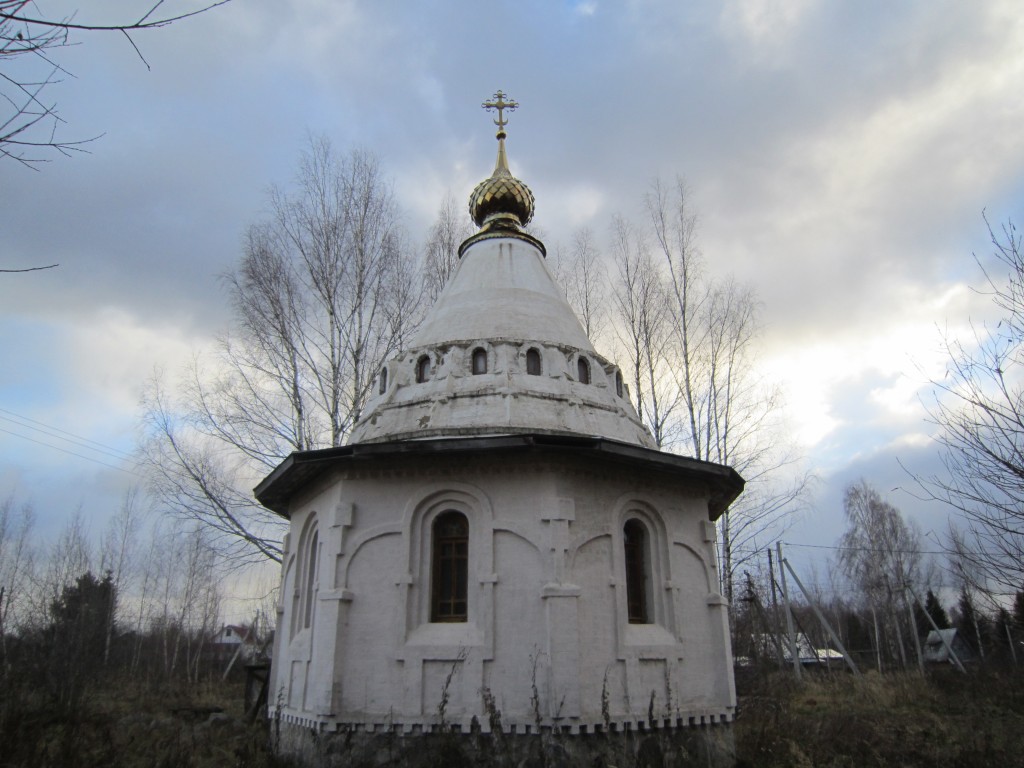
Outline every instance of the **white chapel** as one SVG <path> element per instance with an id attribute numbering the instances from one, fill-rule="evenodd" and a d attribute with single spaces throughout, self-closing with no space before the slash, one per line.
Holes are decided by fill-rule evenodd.
<path id="1" fill-rule="evenodd" d="M 306 734 L 396 733 L 404 737 L 435 732 L 559 733 L 571 738 L 603 733 L 706 728 L 731 722 L 736 707 L 727 611 L 717 575 L 715 521 L 743 489 L 742 478 L 727 467 L 659 451 L 638 418 L 618 367 L 595 350 L 546 265 L 544 244 L 524 230 L 534 213 L 534 193 L 510 173 L 506 152 L 506 113 L 517 106 L 500 91 L 483 106 L 497 109 L 497 159 L 493 173 L 473 190 L 468 207 L 479 230 L 461 245 L 459 265 L 408 348 L 381 367 L 374 394 L 344 447 L 294 453 L 255 489 L 259 501 L 288 520 L 268 704 L 283 728 Z"/>

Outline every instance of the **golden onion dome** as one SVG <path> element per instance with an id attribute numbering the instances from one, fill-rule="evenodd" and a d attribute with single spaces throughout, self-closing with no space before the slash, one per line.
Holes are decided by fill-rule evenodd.
<path id="1" fill-rule="evenodd" d="M 513 111 L 518 105 L 516 101 L 504 101 L 504 94 L 499 90 L 494 96 L 494 101 L 482 104 L 487 109 L 498 109 L 498 118 L 494 121 L 498 128 L 496 136 L 499 143 L 497 159 L 492 175 L 476 186 L 469 198 L 469 212 L 477 226 L 485 229 L 498 228 L 517 228 L 525 226 L 533 218 L 535 199 L 533 193 L 526 184 L 512 175 L 508 167 L 505 145 L 506 132 L 503 127 L 508 123 L 503 118 L 503 110 Z"/>
<path id="2" fill-rule="evenodd" d="M 483 227 L 487 225 L 499 226 L 510 224 L 517 226 L 525 226 L 533 218 L 535 197 L 527 185 L 509 174 L 502 175 L 496 174 L 478 184 L 470 196 L 469 205 L 470 214 L 478 227 Z"/>

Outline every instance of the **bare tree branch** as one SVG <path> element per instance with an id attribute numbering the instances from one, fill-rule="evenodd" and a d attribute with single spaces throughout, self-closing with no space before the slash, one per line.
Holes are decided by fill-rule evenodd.
<path id="1" fill-rule="evenodd" d="M 0 269 L 0 273 L 21 273 L 45 270 L 59 267 L 59 264 L 52 264 L 50 265 L 18 269 Z"/>
<path id="2" fill-rule="evenodd" d="M 651 233 L 663 267 L 671 342 L 656 352 L 667 361 L 679 402 L 664 400 L 677 424 L 675 433 L 693 457 L 734 467 L 746 480 L 745 492 L 719 519 L 721 581 L 726 597 L 733 599 L 733 581 L 740 567 L 787 528 L 794 512 L 802 507 L 811 476 L 791 471 L 797 459 L 787 447 L 777 420 L 781 396 L 777 388 L 756 376 L 756 340 L 760 329 L 757 298 L 754 291 L 729 279 L 715 280 L 706 275 L 696 240 L 697 222 L 684 181 L 678 176 L 670 186 L 656 180 L 644 201 Z M 659 427 L 659 433 L 673 434 L 668 427 Z"/>
<path id="3" fill-rule="evenodd" d="M 39 152 L 52 151 L 68 157 L 74 152 L 87 152 L 85 145 L 101 137 L 73 140 L 57 138 L 57 130 L 64 123 L 55 104 L 43 100 L 43 94 L 47 87 L 60 82 L 60 76 L 70 74 L 50 57 L 51 51 L 71 45 L 71 33 L 120 33 L 125 37 L 145 66 L 150 66 L 130 33 L 161 28 L 206 12 L 232 0 L 217 0 L 192 11 L 153 18 L 163 1 L 158 2 L 136 22 L 107 24 L 76 22 L 73 15 L 57 18 L 27 12 L 29 8 L 39 9 L 32 0 L 0 0 L 0 64 L 24 57 L 29 59 L 29 71 L 32 61 L 42 66 L 42 72 L 37 76 L 0 73 L 0 101 L 6 102 L 6 112 L 0 112 L 0 158 L 6 157 L 32 169 L 49 160 Z"/>
<path id="4" fill-rule="evenodd" d="M 433 303 L 458 265 L 458 251 L 460 244 L 473 233 L 470 221 L 463 208 L 457 205 L 450 191 L 446 195 L 438 212 L 437 217 L 429 233 L 424 250 L 424 280 L 427 291 L 427 302 Z"/>
<path id="5" fill-rule="evenodd" d="M 933 382 L 934 397 L 929 407 L 929 420 L 940 429 L 937 437 L 944 473 L 916 477 L 926 497 L 945 503 L 957 512 L 959 528 L 954 527 L 949 543 L 950 556 L 962 570 L 971 570 L 975 584 L 1017 590 L 1024 581 L 1024 252 L 1021 235 L 1011 221 L 1001 226 L 997 232 L 985 217 L 996 266 L 986 269 L 976 256 L 987 286 L 981 290 L 1002 313 L 994 327 L 972 324 L 969 339 L 945 338 L 948 361 L 945 379 Z"/>
<path id="6" fill-rule="evenodd" d="M 215 532 L 235 555 L 280 560 L 281 520 L 255 502 L 249 488 L 290 453 L 342 445 L 359 417 L 383 362 L 401 349 L 418 315 L 418 296 L 392 193 L 373 154 L 356 151 L 336 156 L 326 140 L 314 139 L 303 157 L 295 189 L 271 192 L 271 217 L 250 227 L 244 253 L 236 269 L 223 277 L 235 311 L 235 328 L 222 339 L 214 363 L 192 365 L 180 399 L 173 402 L 154 384 L 146 405 L 148 432 L 146 453 L 153 488 L 169 509 L 202 522 Z"/>
<path id="7" fill-rule="evenodd" d="M 134 23 L 105 25 L 72 23 L 69 19 L 57 20 L 21 15 L 21 10 L 33 0 L 0 0 L 0 19 L 36 26 L 61 30 L 104 31 L 126 31 L 159 28 L 190 17 L 195 16 L 232 1 L 230 0 L 218 0 L 196 10 L 176 15 L 153 20 L 147 20 L 162 4 L 162 0 L 139 20 Z M 10 13 L 7 8 L 16 8 Z"/>

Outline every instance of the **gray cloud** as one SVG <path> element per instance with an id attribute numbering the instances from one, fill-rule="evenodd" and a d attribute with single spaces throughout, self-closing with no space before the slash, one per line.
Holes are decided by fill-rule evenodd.
<path id="1" fill-rule="evenodd" d="M 140 39 L 150 72 L 124 42 L 88 40 L 67 54 L 76 78 L 60 86 L 61 107 L 75 137 L 107 132 L 88 156 L 56 160 L 38 174 L 8 165 L 0 189 L 1 262 L 15 267 L 59 260 L 60 270 L 0 280 L 0 320 L 5 328 L 64 328 L 69 322 L 103 329 L 103 309 L 121 311 L 133 338 L 174 338 L 165 355 L 174 358 L 180 339 L 202 343 L 230 319 L 216 276 L 235 263 L 246 226 L 262 214 L 269 184 L 288 184 L 308 132 L 328 134 L 340 147 L 363 146 L 380 153 L 407 216 L 411 241 L 423 234 L 447 188 L 461 198 L 493 166 L 493 127 L 478 104 L 500 86 L 522 103 L 510 125 L 509 160 L 538 196 L 538 223 L 554 247 L 582 223 L 602 234 L 614 212 L 638 216 L 642 196 L 653 177 L 685 174 L 701 214 L 701 244 L 711 269 L 754 284 L 764 304 L 765 354 L 778 358 L 797 345 L 826 350 L 850 344 L 849 369 L 823 387 L 841 426 L 820 445 L 809 446 L 808 463 L 826 465 L 830 493 L 855 472 L 890 478 L 893 444 L 919 428 L 911 414 L 900 420 L 864 392 L 892 385 L 912 349 L 872 367 L 866 356 L 886 339 L 919 339 L 905 330 L 946 321 L 935 313 L 964 307 L 936 299 L 976 274 L 969 253 L 987 251 L 979 210 L 1019 217 L 1024 200 L 1024 148 L 1018 92 L 1024 61 L 1013 3 L 777 4 L 738 0 L 720 6 L 643 0 L 626 3 L 478 3 L 410 4 L 397 14 L 389 3 L 319 1 L 302 3 L 236 2 L 200 18 Z M 137 349 L 116 367 L 122 379 L 145 379 L 154 361 Z M 46 364 L 32 364 L 25 376 L 74 375 L 55 354 Z M 30 409 L 43 407 L 7 378 L 0 396 Z M 4 343 L 26 362 L 30 335 Z M 132 406 L 125 403 L 114 418 L 130 426 Z M 808 361 L 790 376 L 817 376 Z M 89 7 L 114 13 L 120 2 Z"/>

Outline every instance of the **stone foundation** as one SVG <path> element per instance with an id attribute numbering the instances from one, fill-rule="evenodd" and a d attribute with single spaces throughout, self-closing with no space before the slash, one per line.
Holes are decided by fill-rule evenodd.
<path id="1" fill-rule="evenodd" d="M 606 766 L 646 768 L 731 768 L 736 762 L 731 722 L 711 725 L 572 734 L 547 728 L 531 733 L 511 733 L 496 729 L 488 733 L 477 727 L 466 733 L 453 729 L 422 733 L 406 733 L 399 727 L 371 732 L 360 730 L 323 731 L 277 720 L 270 723 L 276 751 L 281 754 L 291 756 L 308 768 L 518 768 L 602 768 Z"/>

